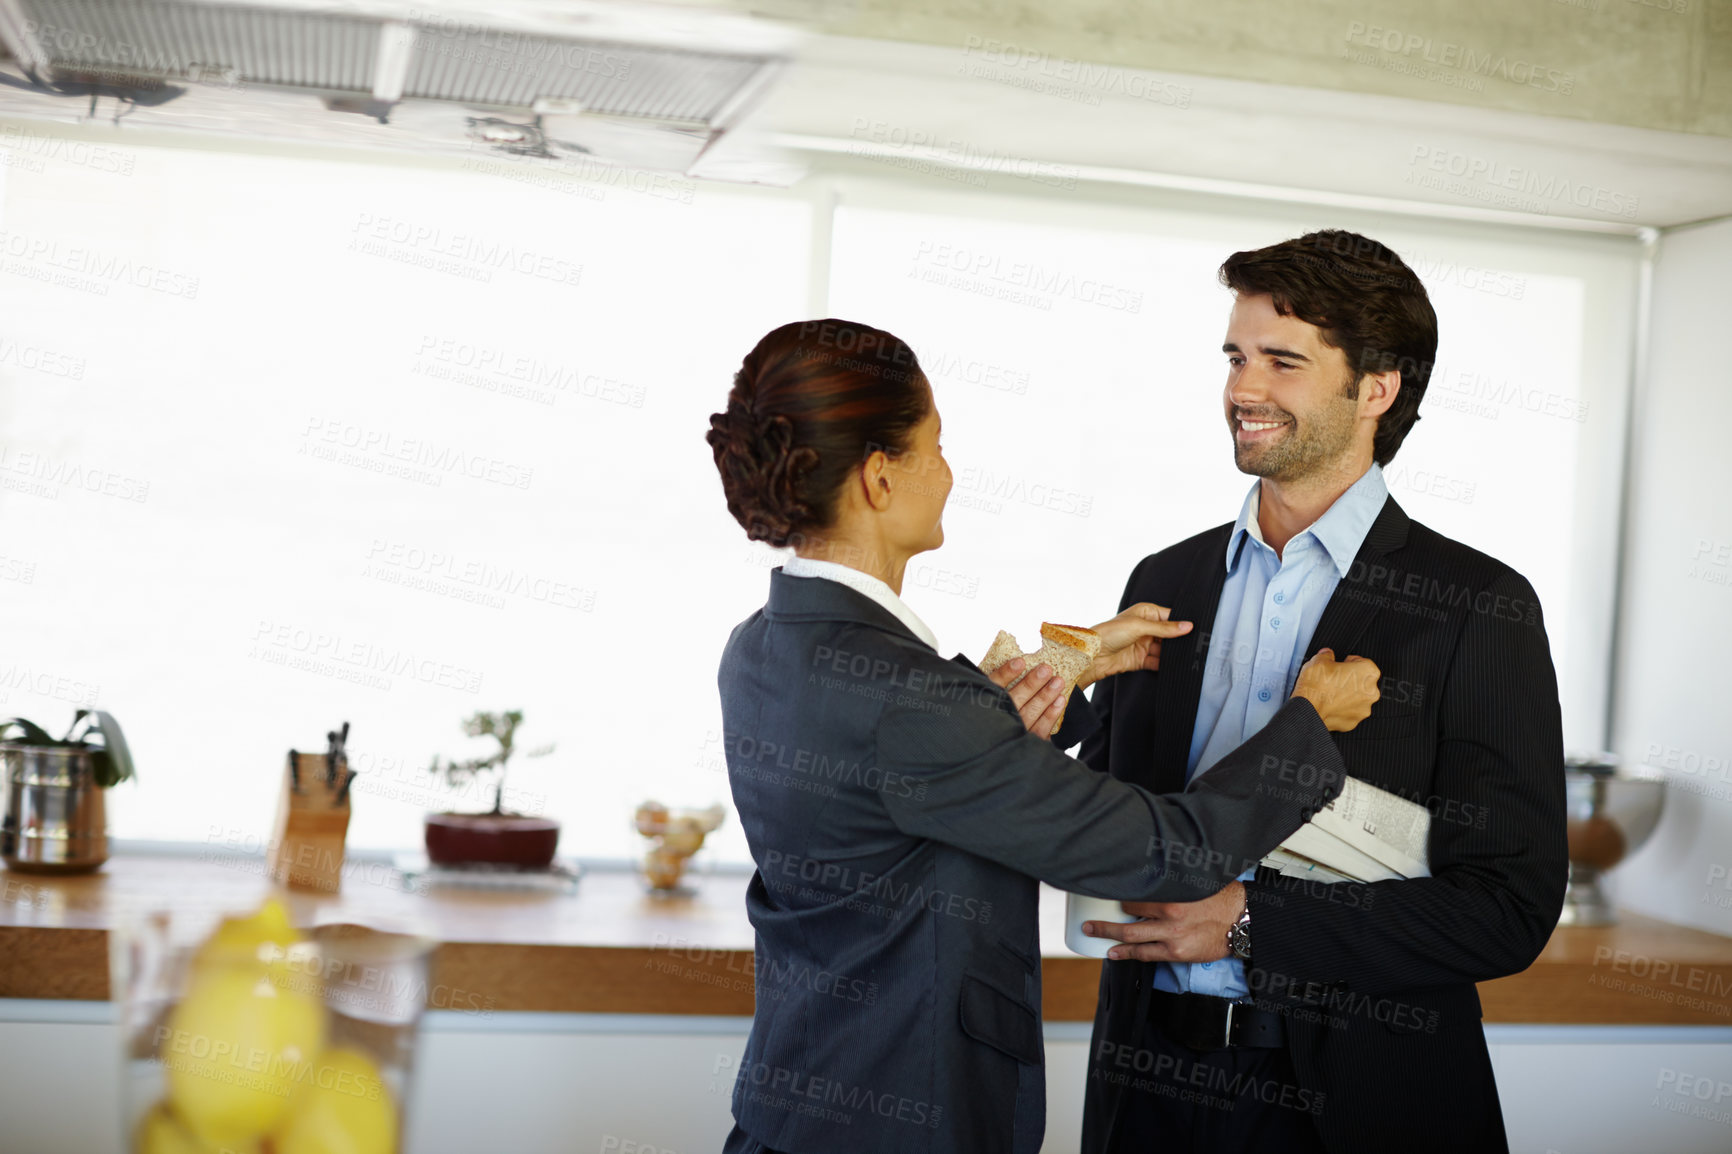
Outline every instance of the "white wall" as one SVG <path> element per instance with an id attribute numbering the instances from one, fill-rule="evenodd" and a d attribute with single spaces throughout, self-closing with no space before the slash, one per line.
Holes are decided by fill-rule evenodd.
<path id="1" fill-rule="evenodd" d="M 1728 655 L 1732 653 L 1732 510 L 1726 492 L 1732 473 L 1727 431 L 1732 428 L 1732 360 L 1725 345 L 1732 290 L 1725 277 L 1732 266 L 1732 220 L 1665 232 L 1655 262 L 1649 359 L 1633 416 L 1632 496 L 1624 561 L 1623 619 L 1615 682 L 1614 743 L 1627 765 L 1661 769 L 1671 781 L 1660 825 L 1647 845 L 1613 876 L 1618 897 L 1625 904 L 1660 917 L 1732 934 L 1732 711 L 1726 703 Z"/>

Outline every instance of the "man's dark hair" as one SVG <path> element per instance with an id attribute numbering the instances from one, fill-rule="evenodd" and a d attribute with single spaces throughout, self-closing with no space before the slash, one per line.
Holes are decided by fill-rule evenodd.
<path id="1" fill-rule="evenodd" d="M 1326 229 L 1257 250 L 1236 252 L 1220 266 L 1220 281 L 1239 295 L 1269 295 L 1277 312 L 1317 326 L 1326 345 L 1342 350 L 1351 373 L 1349 395 L 1356 396 L 1363 374 L 1400 370 L 1401 388 L 1391 407 L 1380 417 L 1373 442 L 1374 460 L 1384 466 L 1392 459 L 1414 422 L 1434 364 L 1437 340 L 1437 318 L 1419 277 L 1389 248 L 1360 234 Z"/>

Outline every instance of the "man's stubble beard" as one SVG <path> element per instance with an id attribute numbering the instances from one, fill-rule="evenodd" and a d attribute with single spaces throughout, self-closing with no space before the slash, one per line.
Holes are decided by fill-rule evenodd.
<path id="1" fill-rule="evenodd" d="M 1242 473 L 1282 483 L 1295 482 L 1323 469 L 1346 453 L 1352 444 L 1359 379 L 1355 376 L 1345 384 L 1322 414 L 1312 416 L 1304 429 L 1294 414 L 1285 414 L 1292 422 L 1287 433 L 1278 443 L 1260 448 L 1240 444 L 1233 429 L 1233 419 L 1229 417 L 1229 430 L 1233 432 L 1235 463 Z"/>

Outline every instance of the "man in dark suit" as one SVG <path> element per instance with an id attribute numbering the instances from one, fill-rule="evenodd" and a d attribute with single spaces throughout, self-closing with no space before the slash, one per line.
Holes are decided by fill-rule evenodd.
<path id="1" fill-rule="evenodd" d="M 1197 628 L 1164 644 L 1158 667 L 1105 680 L 1059 734 L 1093 768 L 1160 793 L 1181 788 L 1270 719 L 1305 657 L 1322 649 L 1363 654 L 1381 667 L 1383 696 L 1365 723 L 1332 737 L 1351 775 L 1429 809 L 1429 877 L 1368 883 L 1301 881 L 1248 861 L 1240 879 L 1201 902 L 1126 904 L 1143 921 L 1093 924 L 1095 935 L 1118 940 L 1103 970 L 1085 1100 L 1084 1151 L 1488 1152 L 1508 1149 L 1474 983 L 1526 969 L 1557 923 L 1567 878 L 1560 714 L 1554 670 L 1536 596 L 1511 567 L 1412 521 L 1389 494 L 1380 475 L 1416 418 L 1436 348 L 1436 318 L 1418 277 L 1384 245 L 1349 232 L 1321 232 L 1228 258 L 1220 273 L 1236 297 L 1227 332 L 1224 406 L 1239 469 L 1258 478 L 1234 524 L 1222 525 L 1146 558 L 1132 571 L 1123 602 L 1154 602 Z M 1303 756 L 1287 769 L 1303 780 Z"/>

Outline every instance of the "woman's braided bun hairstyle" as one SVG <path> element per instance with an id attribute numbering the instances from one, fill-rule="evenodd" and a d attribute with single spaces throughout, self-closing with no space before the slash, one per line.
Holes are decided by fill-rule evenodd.
<path id="1" fill-rule="evenodd" d="M 930 389 L 910 346 L 887 332 L 854 322 L 827 319 L 790 323 L 768 332 L 745 358 L 734 379 L 725 412 L 712 414 L 706 440 L 712 449 L 729 511 L 753 539 L 781 548 L 831 527 L 843 482 L 875 451 L 881 450 L 894 460 L 909 448 L 913 431 L 931 410 Z"/>

